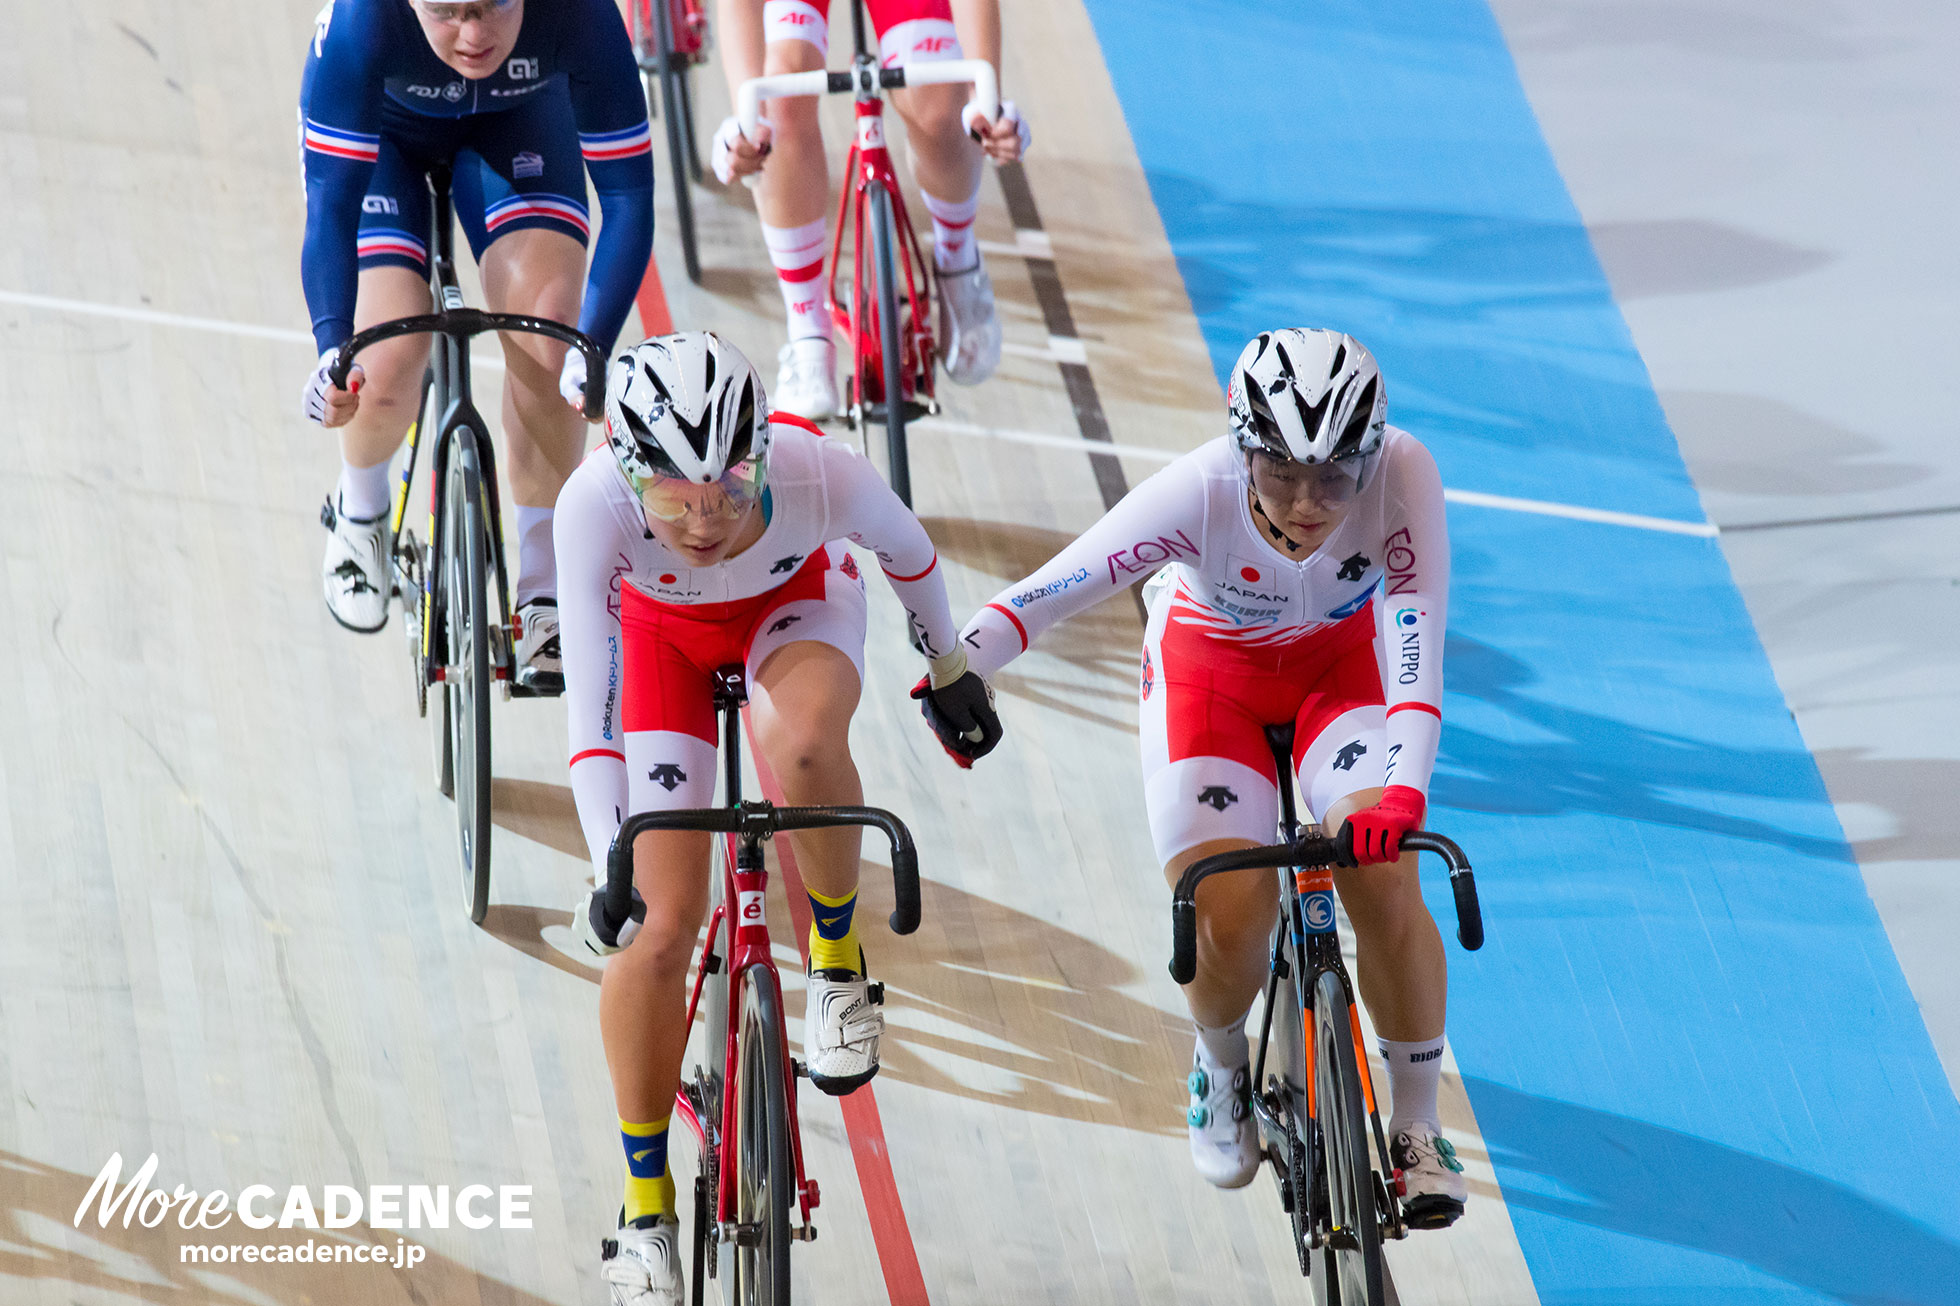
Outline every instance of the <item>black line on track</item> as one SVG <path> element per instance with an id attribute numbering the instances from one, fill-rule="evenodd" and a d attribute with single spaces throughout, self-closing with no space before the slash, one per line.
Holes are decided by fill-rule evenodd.
<path id="1" fill-rule="evenodd" d="M 1084 363 L 1061 361 L 1057 364 L 1067 391 L 1079 433 L 1090 444 L 1114 443 L 1091 371 Z M 1049 336 L 1073 340 L 1079 337 L 1054 258 L 1022 254 Z M 997 166 L 996 173 L 1015 229 L 1046 233 L 1022 165 L 1015 162 Z M 1106 512 L 1127 494 L 1129 487 L 1117 455 L 1086 449 Z M 1139 588 L 1130 589 L 1140 617 L 1147 625 L 1147 613 Z"/>
<path id="2" fill-rule="evenodd" d="M 1960 505 L 1949 505 L 1882 511 L 1817 518 L 1720 525 L 1719 530 L 1723 534 L 1869 522 L 1955 514 L 1960 512 Z"/>

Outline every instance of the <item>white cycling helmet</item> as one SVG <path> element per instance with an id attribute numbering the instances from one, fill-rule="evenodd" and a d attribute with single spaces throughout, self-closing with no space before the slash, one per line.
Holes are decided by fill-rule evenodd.
<path id="1" fill-rule="evenodd" d="M 607 379 L 605 410 L 608 441 L 630 483 L 642 494 L 646 484 L 666 477 L 705 486 L 721 480 L 736 464 L 750 464 L 757 480 L 766 470 L 770 448 L 769 410 L 762 382 L 745 355 L 710 331 L 691 331 L 650 338 L 615 357 Z"/>
<path id="2" fill-rule="evenodd" d="M 1365 481 L 1363 469 L 1385 440 L 1385 389 L 1378 365 L 1368 349 L 1348 335 L 1320 328 L 1290 328 L 1262 333 L 1246 345 L 1233 368 L 1227 394 L 1230 422 L 1238 447 L 1249 456 L 1262 453 L 1279 460 L 1309 464 L 1344 462 Z"/>

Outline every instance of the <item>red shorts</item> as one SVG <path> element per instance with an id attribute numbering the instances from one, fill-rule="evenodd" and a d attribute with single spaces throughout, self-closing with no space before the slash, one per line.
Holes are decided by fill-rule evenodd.
<path id="1" fill-rule="evenodd" d="M 836 647 L 850 658 L 862 678 L 866 619 L 865 584 L 854 560 L 842 550 L 834 560 L 828 546 L 813 553 L 783 585 L 750 599 L 716 604 L 683 605 L 654 601 L 629 585 L 622 587 L 620 615 L 623 639 L 621 709 L 632 811 L 709 805 L 714 798 L 714 759 L 719 741 L 713 703 L 713 671 L 728 664 L 743 664 L 751 681 L 771 652 L 794 641 L 817 641 Z"/>
<path id="2" fill-rule="evenodd" d="M 1198 843 L 1225 837 L 1269 843 L 1278 827 L 1278 776 L 1264 727 L 1293 723 L 1292 761 L 1307 812 L 1317 818 L 1345 795 L 1384 784 L 1386 719 L 1372 604 L 1327 630 L 1287 644 L 1258 646 L 1218 637 L 1195 625 L 1173 619 L 1168 590 L 1152 606 L 1142 665 L 1140 735 L 1147 807 L 1159 859 L 1164 862 Z"/>
<path id="3" fill-rule="evenodd" d="M 948 0 L 866 0 L 882 67 L 962 58 Z M 763 7 L 765 41 L 804 40 L 828 54 L 828 0 L 767 0 Z"/>

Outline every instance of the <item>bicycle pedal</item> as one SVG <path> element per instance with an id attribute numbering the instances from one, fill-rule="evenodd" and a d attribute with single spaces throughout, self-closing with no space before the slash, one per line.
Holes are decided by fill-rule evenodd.
<path id="1" fill-rule="evenodd" d="M 619 1245 L 618 1240 L 614 1238 L 602 1238 L 602 1260 L 609 1260 L 618 1256 Z"/>
<path id="2" fill-rule="evenodd" d="M 791 1057 L 791 1064 L 794 1076 L 798 1078 L 806 1079 L 810 1077 L 807 1065 L 801 1058 Z"/>
<path id="3" fill-rule="evenodd" d="M 800 1226 L 791 1227 L 790 1235 L 793 1240 L 804 1242 L 815 1242 L 817 1235 L 817 1229 L 812 1224 L 804 1224 Z"/>
<path id="4" fill-rule="evenodd" d="M 873 981 L 868 984 L 867 993 L 869 1002 L 875 1005 L 884 1003 L 885 998 L 885 987 L 881 981 Z"/>

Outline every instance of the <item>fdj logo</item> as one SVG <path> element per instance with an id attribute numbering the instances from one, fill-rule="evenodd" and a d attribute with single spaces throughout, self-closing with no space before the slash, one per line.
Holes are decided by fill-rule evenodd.
<path id="1" fill-rule="evenodd" d="M 1315 932 L 1327 932 L 1334 928 L 1334 907 L 1332 895 L 1325 892 L 1315 892 L 1305 895 L 1302 901 L 1304 922 L 1309 930 Z"/>
<path id="2" fill-rule="evenodd" d="M 537 58 L 512 58 L 507 62 L 506 73 L 511 80 L 525 80 L 536 79 L 539 74 L 539 66 Z"/>

